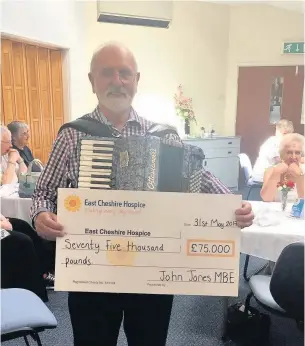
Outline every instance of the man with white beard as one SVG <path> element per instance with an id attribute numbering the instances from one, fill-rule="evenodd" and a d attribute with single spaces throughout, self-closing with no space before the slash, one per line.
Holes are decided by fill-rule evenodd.
<path id="1" fill-rule="evenodd" d="M 173 299 L 173 295 L 133 294 L 107 293 L 69 292 L 69 307 L 74 337 L 74 346 L 116 346 L 121 324 L 124 316 L 124 328 L 129 346 L 165 346 L 170 318 Z M 125 47 L 119 44 L 106 44 L 93 55 L 91 63 L 89 77 L 93 91 L 98 99 L 98 105 L 92 113 L 86 115 L 85 118 L 94 120 L 108 125 L 114 135 L 125 137 L 136 135 L 144 136 L 153 123 L 139 116 L 131 105 L 136 92 L 140 75 L 134 55 Z M 77 153 L 75 149 L 79 139 L 85 134 L 72 128 L 65 128 L 58 135 L 48 162 L 37 183 L 31 213 L 38 234 L 47 239 L 52 240 L 59 236 L 64 236 L 64 231 L 62 225 L 58 223 L 56 215 L 57 189 L 61 187 L 76 187 L 78 172 Z M 223 194 L 231 192 L 222 183 L 209 172 L 203 171 L 201 189 L 202 193 L 214 193 Z M 236 219 L 239 227 L 246 227 L 252 225 L 253 215 L 250 203 L 244 203 L 236 212 Z"/>

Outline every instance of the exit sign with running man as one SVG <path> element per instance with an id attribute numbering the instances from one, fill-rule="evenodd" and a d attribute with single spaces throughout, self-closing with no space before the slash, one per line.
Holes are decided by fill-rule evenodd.
<path id="1" fill-rule="evenodd" d="M 304 54 L 304 42 L 285 42 L 283 45 L 283 54 Z"/>

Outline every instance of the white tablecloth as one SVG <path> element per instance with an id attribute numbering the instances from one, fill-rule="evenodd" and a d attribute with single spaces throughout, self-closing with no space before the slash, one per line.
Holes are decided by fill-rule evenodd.
<path id="1" fill-rule="evenodd" d="M 279 203 L 251 202 L 254 212 L 257 213 L 266 211 L 273 219 L 279 221 L 278 225 L 260 227 L 255 220 L 252 226 L 242 230 L 241 245 L 241 252 L 247 254 L 273 261 L 277 260 L 282 250 L 289 244 L 296 242 L 304 241 L 305 229 L 305 220 L 301 219 L 291 218 L 289 215 L 292 205 L 288 205 L 285 212 L 281 212 L 281 204 Z"/>
<path id="2" fill-rule="evenodd" d="M 30 198 L 19 198 L 18 193 L 14 193 L 14 194 L 9 196 L 1 197 L 1 214 L 5 216 L 5 217 L 18 218 L 23 220 L 29 223 L 30 224 L 32 223 L 29 214 L 32 201 Z"/>

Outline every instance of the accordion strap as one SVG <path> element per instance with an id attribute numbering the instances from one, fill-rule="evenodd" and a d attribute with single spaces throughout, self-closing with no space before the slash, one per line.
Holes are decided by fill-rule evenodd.
<path id="1" fill-rule="evenodd" d="M 81 117 L 75 120 L 62 125 L 58 132 L 59 133 L 66 128 L 72 128 L 81 132 L 86 133 L 92 136 L 103 137 L 116 137 L 113 132 L 110 126 L 106 124 L 104 124 L 97 120 L 86 116 Z M 151 125 L 145 134 L 158 137 L 163 137 L 170 134 L 178 135 L 178 134 L 175 128 L 169 125 L 161 124 L 155 124 Z"/>
<path id="2" fill-rule="evenodd" d="M 167 135 L 172 134 L 179 136 L 177 132 L 176 128 L 173 127 L 169 125 L 163 124 L 154 124 L 147 130 L 147 134 L 153 136 L 159 137 L 163 137 Z"/>
<path id="3" fill-rule="evenodd" d="M 72 128 L 81 132 L 86 133 L 92 136 L 103 137 L 113 137 L 113 132 L 109 126 L 100 122 L 100 121 L 85 116 L 75 120 L 62 125 L 58 132 L 58 135 L 63 129 L 68 128 Z"/>

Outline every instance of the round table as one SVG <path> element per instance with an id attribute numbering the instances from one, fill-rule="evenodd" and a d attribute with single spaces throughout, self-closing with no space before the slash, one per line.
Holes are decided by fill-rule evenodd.
<path id="1" fill-rule="evenodd" d="M 282 212 L 280 203 L 255 202 L 251 202 L 252 207 L 254 212 L 257 216 L 252 226 L 249 227 L 242 230 L 241 239 L 241 252 L 247 254 L 275 262 L 284 248 L 291 243 L 303 241 L 304 243 L 305 227 L 305 220 L 303 219 L 293 218 L 289 216 L 292 204 L 288 204 L 286 211 Z M 267 216 L 267 224 L 270 217 L 270 223 L 278 223 L 265 226 L 261 226 L 260 224 L 259 216 L 265 213 Z"/>

